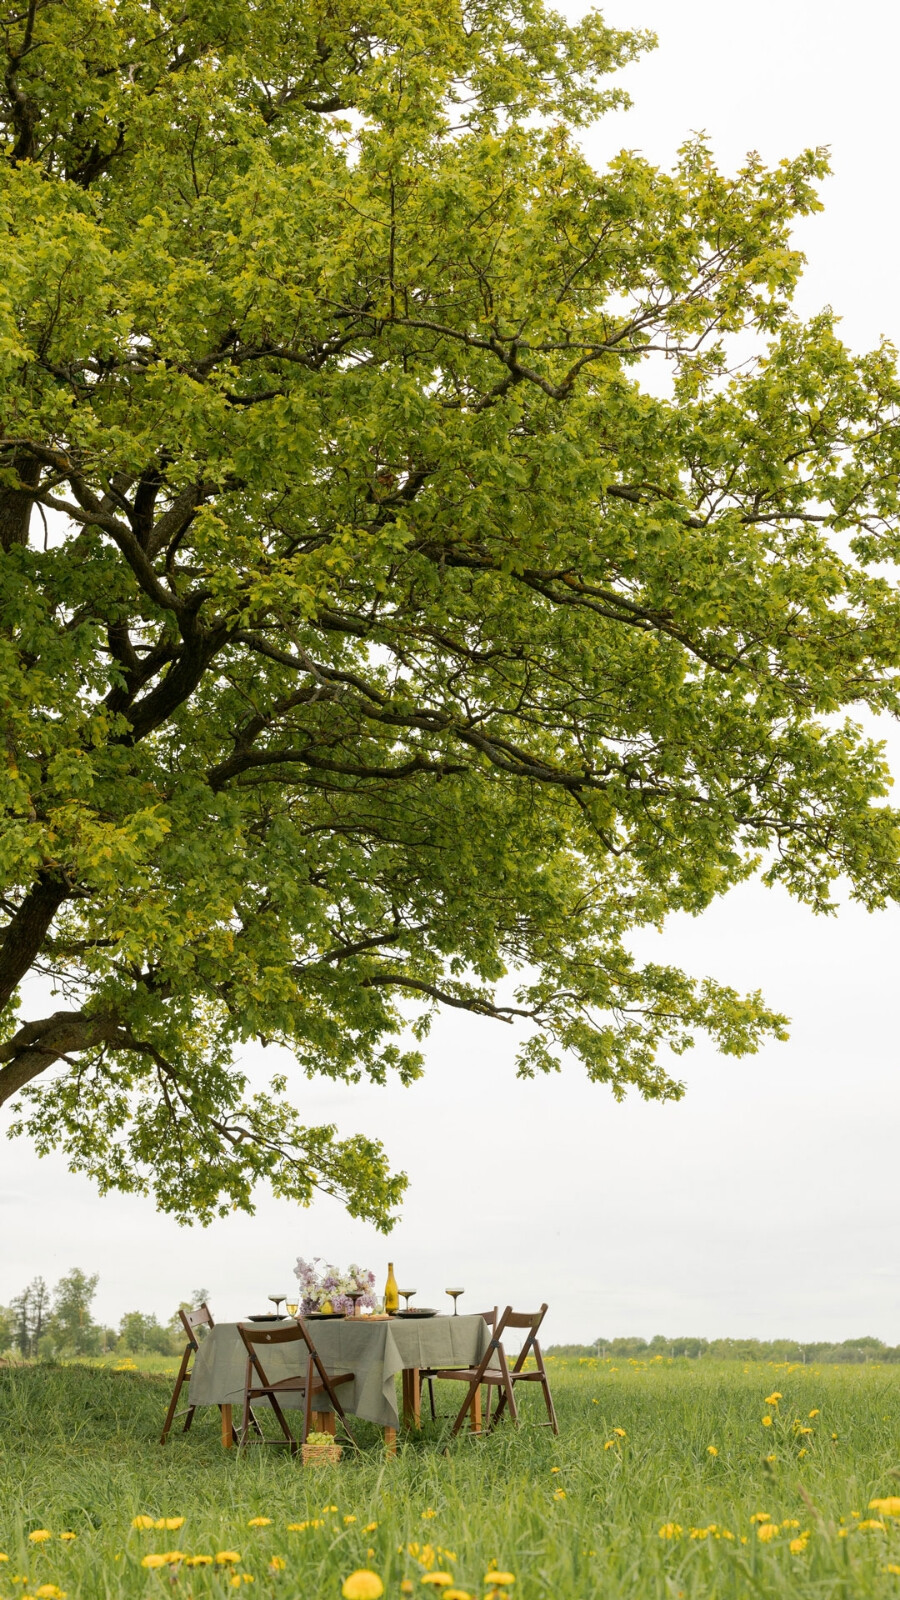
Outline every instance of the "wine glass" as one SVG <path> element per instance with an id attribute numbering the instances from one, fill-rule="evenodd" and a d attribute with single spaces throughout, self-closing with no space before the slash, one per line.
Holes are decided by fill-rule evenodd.
<path id="1" fill-rule="evenodd" d="M 280 1305 L 285 1302 L 286 1296 L 283 1294 L 270 1294 L 268 1298 L 275 1306 L 277 1316 L 281 1317 Z"/>
<path id="2" fill-rule="evenodd" d="M 296 1317 L 299 1306 L 299 1302 L 295 1300 L 286 1300 L 286 1309 L 287 1313 L 291 1318 Z"/>
<path id="3" fill-rule="evenodd" d="M 454 1316 L 458 1315 L 458 1307 L 457 1305 L 458 1297 L 465 1292 L 463 1288 L 448 1288 L 444 1291 L 453 1298 L 454 1306 Z"/>
<path id="4" fill-rule="evenodd" d="M 347 1296 L 352 1302 L 352 1318 L 358 1318 L 358 1302 L 366 1294 L 364 1290 L 355 1289 L 347 1290 Z"/>
<path id="5" fill-rule="evenodd" d="M 407 1291 L 401 1290 L 397 1292 L 405 1299 L 405 1311 L 409 1311 L 409 1299 L 414 1296 L 417 1291 L 413 1290 Z"/>

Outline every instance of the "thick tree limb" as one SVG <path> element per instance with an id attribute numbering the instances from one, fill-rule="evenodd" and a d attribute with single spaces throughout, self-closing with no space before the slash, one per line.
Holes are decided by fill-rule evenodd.
<path id="1" fill-rule="evenodd" d="M 73 1052 L 79 1052 L 102 1043 L 118 1043 L 126 1047 L 134 1047 L 130 1037 L 113 1016 L 99 1014 L 92 1017 L 76 1011 L 59 1011 L 48 1017 L 26 1023 L 5 1043 L 0 1046 L 0 1105 L 5 1104 L 10 1098 L 57 1061 Z"/>
<path id="2" fill-rule="evenodd" d="M 41 876 L 30 889 L 5 928 L 0 946 L 0 1009 L 6 1005 L 39 954 L 53 919 L 59 907 L 71 892 L 62 875 L 49 873 Z"/>

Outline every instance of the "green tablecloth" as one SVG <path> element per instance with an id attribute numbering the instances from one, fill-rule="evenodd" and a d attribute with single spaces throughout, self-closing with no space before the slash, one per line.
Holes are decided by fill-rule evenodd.
<path id="1" fill-rule="evenodd" d="M 432 1318 L 370 1322 L 365 1318 L 307 1324 L 328 1374 L 353 1371 L 356 1381 L 341 1385 L 338 1395 L 346 1412 L 385 1427 L 399 1427 L 394 1376 L 408 1368 L 468 1366 L 480 1361 L 492 1336 L 481 1316 L 443 1315 Z M 247 1356 L 236 1324 L 219 1323 L 206 1335 L 194 1360 L 189 1389 L 189 1405 L 242 1404 Z M 291 1346 L 260 1347 L 260 1354 L 267 1376 L 273 1381 L 305 1371 L 306 1347 L 300 1342 Z M 283 1402 L 298 1404 L 296 1396 Z"/>

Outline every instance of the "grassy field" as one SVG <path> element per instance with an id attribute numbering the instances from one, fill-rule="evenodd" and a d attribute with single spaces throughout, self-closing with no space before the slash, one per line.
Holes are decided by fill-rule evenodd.
<path id="1" fill-rule="evenodd" d="M 444 1596 L 510 1592 L 519 1600 L 634 1597 L 801 1596 L 818 1599 L 900 1595 L 900 1520 L 868 1508 L 870 1500 L 900 1495 L 900 1374 L 896 1367 L 801 1368 L 701 1362 L 593 1363 L 558 1361 L 551 1366 L 562 1436 L 536 1426 L 538 1395 L 525 1396 L 526 1422 L 517 1434 L 507 1424 L 489 1439 L 462 1438 L 445 1454 L 441 1430 L 427 1427 L 386 1461 L 377 1430 L 360 1424 L 361 1453 L 333 1467 L 307 1472 L 279 1448 L 256 1445 L 241 1455 L 220 1450 L 217 1412 L 201 1413 L 192 1433 L 161 1449 L 156 1440 L 171 1381 L 163 1374 L 78 1366 L 0 1370 L 0 1553 L 0 1597 L 75 1597 L 220 1596 L 240 1589 L 285 1600 L 338 1600 L 346 1576 L 360 1567 L 379 1574 L 386 1596 L 434 1593 L 427 1580 L 446 1572 Z M 189 1566 L 178 1558 L 152 1568 L 143 1558 L 174 1553 L 236 1559 Z M 185 1519 L 177 1528 L 133 1528 L 135 1517 Z M 515 1578 L 515 1588 L 483 1581 L 492 1565 Z"/>

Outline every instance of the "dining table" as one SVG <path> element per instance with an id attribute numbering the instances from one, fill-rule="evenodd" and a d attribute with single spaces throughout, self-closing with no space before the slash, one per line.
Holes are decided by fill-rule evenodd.
<path id="1" fill-rule="evenodd" d="M 421 1369 L 477 1366 L 491 1343 L 491 1329 L 481 1316 L 440 1314 L 432 1316 L 377 1318 L 361 1316 L 307 1321 L 306 1326 L 329 1376 L 352 1372 L 353 1380 L 340 1385 L 341 1404 L 348 1413 L 383 1427 L 387 1452 L 395 1453 L 401 1413 L 406 1426 L 419 1427 L 421 1418 Z M 228 1449 L 234 1444 L 233 1407 L 242 1407 L 248 1358 L 237 1323 L 217 1322 L 200 1342 L 190 1377 L 188 1406 L 219 1405 L 222 1416 L 222 1444 Z M 307 1350 L 301 1340 L 291 1344 L 275 1345 L 265 1352 L 266 1375 L 274 1382 L 306 1372 Z M 313 1412 L 313 1427 L 319 1431 L 335 1433 L 334 1411 Z M 481 1431 L 481 1398 L 478 1390 L 470 1408 L 472 1431 Z M 289 1392 L 278 1398 L 285 1408 L 297 1409 L 303 1405 L 303 1395 Z M 272 1329 L 290 1326 L 294 1319 L 282 1318 L 268 1324 Z M 401 1410 L 397 1409 L 396 1376 L 401 1375 Z"/>

